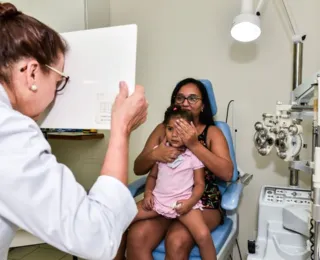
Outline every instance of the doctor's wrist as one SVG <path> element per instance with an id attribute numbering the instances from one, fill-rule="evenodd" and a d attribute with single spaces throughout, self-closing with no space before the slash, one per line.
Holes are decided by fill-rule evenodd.
<path id="1" fill-rule="evenodd" d="M 123 124 L 119 124 L 115 123 L 113 124 L 111 124 L 110 135 L 111 136 L 117 136 L 119 138 L 128 138 L 129 140 L 131 132 L 128 128 L 129 127 Z"/>

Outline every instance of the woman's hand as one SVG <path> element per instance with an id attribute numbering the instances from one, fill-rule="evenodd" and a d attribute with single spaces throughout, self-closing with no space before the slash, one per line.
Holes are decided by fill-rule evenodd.
<path id="1" fill-rule="evenodd" d="M 136 86 L 134 93 L 128 97 L 128 88 L 126 83 L 122 82 L 120 84 L 120 89 L 119 93 L 116 98 L 112 108 L 112 112 L 111 127 L 116 131 L 123 131 L 126 135 L 130 135 L 131 132 L 137 128 L 146 121 L 148 104 L 145 98 L 144 89 L 142 86 Z"/>
<path id="2" fill-rule="evenodd" d="M 174 161 L 177 157 L 185 151 L 185 149 L 183 148 L 179 148 L 171 147 L 166 145 L 167 140 L 166 137 L 165 137 L 163 141 L 153 150 L 152 155 L 155 160 L 159 162 L 165 163 L 169 163 Z"/>
<path id="3" fill-rule="evenodd" d="M 198 143 L 198 134 L 196 128 L 193 123 L 192 121 L 190 125 L 186 120 L 182 119 L 177 119 L 175 122 L 175 126 L 176 124 L 178 134 L 181 138 L 185 146 L 186 146 L 189 148 L 194 145 Z"/>

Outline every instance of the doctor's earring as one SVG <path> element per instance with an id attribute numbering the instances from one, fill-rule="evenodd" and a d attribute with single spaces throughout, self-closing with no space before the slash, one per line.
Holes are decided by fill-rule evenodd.
<path id="1" fill-rule="evenodd" d="M 34 84 L 35 85 L 32 85 L 30 89 L 34 92 L 37 91 L 38 87 Z"/>

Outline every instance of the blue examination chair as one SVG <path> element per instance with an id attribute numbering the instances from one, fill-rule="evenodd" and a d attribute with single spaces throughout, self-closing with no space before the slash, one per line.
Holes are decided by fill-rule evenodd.
<path id="1" fill-rule="evenodd" d="M 222 181 L 218 182 L 219 187 L 222 194 L 222 206 L 226 211 L 227 213 L 224 220 L 224 224 L 219 226 L 211 233 L 218 256 L 218 260 L 227 259 L 229 255 L 232 255 L 233 247 L 235 244 L 238 233 L 239 226 L 237 209 L 243 188 L 243 186 L 238 177 L 239 173 L 236 161 L 231 132 L 229 127 L 226 122 L 216 121 L 216 126 L 220 128 L 225 136 L 228 143 L 231 158 L 234 166 L 234 170 L 232 179 L 229 183 Z M 143 193 L 146 179 L 145 176 L 128 185 L 133 197 L 137 196 L 142 193 Z M 204 84 L 208 93 L 211 109 L 215 116 L 217 112 L 217 106 L 211 82 L 208 80 L 201 80 Z M 165 260 L 165 244 L 163 240 L 153 252 L 153 256 L 155 260 Z M 190 256 L 189 260 L 201 260 L 199 249 L 196 245 L 192 250 Z"/>

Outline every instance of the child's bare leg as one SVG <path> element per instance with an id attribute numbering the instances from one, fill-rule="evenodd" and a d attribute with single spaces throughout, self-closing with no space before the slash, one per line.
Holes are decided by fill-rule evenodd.
<path id="1" fill-rule="evenodd" d="M 180 221 L 187 227 L 194 239 L 200 250 L 201 258 L 204 260 L 216 260 L 216 251 L 212 240 L 211 233 L 207 226 L 205 222 L 201 211 L 197 209 L 193 209 L 186 214 L 179 217 L 179 221 Z"/>
<path id="2" fill-rule="evenodd" d="M 133 223 L 137 221 L 145 219 L 154 218 L 160 215 L 156 212 L 152 210 L 148 211 L 144 210 L 142 206 L 143 201 L 139 201 L 137 204 L 138 210 L 138 212 L 136 216 L 132 222 Z"/>

